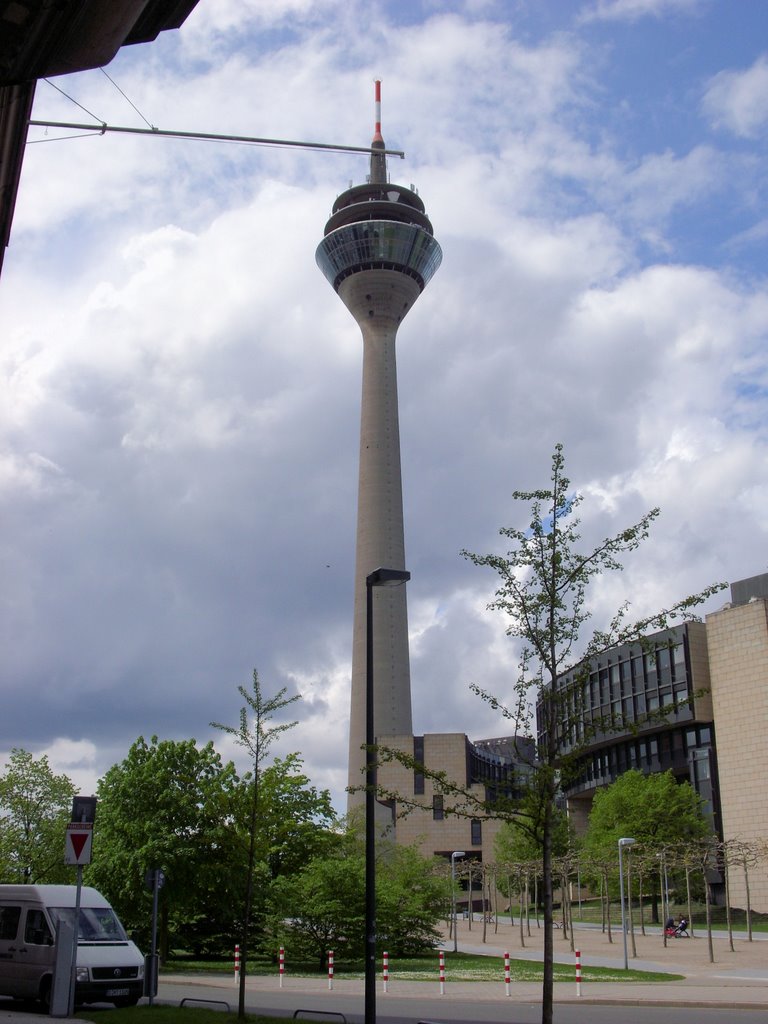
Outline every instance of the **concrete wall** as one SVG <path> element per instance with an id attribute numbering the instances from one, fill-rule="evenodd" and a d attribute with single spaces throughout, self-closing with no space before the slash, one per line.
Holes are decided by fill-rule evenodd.
<path id="1" fill-rule="evenodd" d="M 768 731 L 768 600 L 759 599 L 750 603 L 725 608 L 707 616 L 706 621 L 724 836 L 726 840 L 742 840 L 751 844 L 765 844 L 768 839 L 768 803 L 765 785 L 765 754 Z M 750 870 L 750 894 L 753 909 L 768 914 L 768 864 L 764 858 Z M 735 868 L 730 871 L 731 905 L 737 907 L 746 907 L 745 883 L 742 869 Z"/>
<path id="2" fill-rule="evenodd" d="M 414 794 L 414 772 L 395 761 L 379 767 L 377 775 L 379 785 L 402 796 L 396 807 L 396 814 L 406 812 L 409 802 L 418 806 L 396 819 L 395 830 L 396 843 L 403 845 L 415 845 L 426 856 L 449 854 L 453 851 L 464 851 L 475 855 L 485 862 L 494 861 L 494 843 L 501 824 L 490 819 L 480 820 L 481 843 L 473 843 L 471 812 L 464 816 L 445 814 L 442 820 L 434 818 L 433 797 L 437 791 L 430 779 L 424 779 L 424 794 Z M 459 786 L 467 786 L 467 737 L 462 732 L 424 735 L 424 763 L 429 769 L 442 771 Z M 413 737 L 409 735 L 380 737 L 380 745 L 393 747 L 413 756 Z M 470 789 L 481 800 L 484 796 L 484 786 L 476 785 Z M 454 801 L 450 796 L 445 796 L 444 805 L 447 809 Z"/>

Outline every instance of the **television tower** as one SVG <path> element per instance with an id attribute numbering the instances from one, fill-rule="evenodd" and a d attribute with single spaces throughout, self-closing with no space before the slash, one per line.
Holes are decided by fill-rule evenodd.
<path id="1" fill-rule="evenodd" d="M 349 787 L 364 785 L 366 720 L 365 713 L 366 657 L 366 577 L 378 567 L 405 570 L 405 555 L 395 345 L 398 327 L 439 266 L 443 256 L 422 202 L 413 189 L 389 183 L 381 127 L 380 81 L 375 81 L 375 124 L 368 182 L 346 190 L 336 200 L 316 253 L 316 262 L 360 327 L 363 341 L 363 362 L 349 753 Z M 374 723 L 376 737 L 412 734 L 412 724 L 406 586 L 373 588 Z M 364 792 L 349 795 L 349 808 L 364 805 Z"/>

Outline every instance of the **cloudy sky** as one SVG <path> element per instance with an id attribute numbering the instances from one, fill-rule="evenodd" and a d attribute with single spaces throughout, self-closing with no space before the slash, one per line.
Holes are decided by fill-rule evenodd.
<path id="1" fill-rule="evenodd" d="M 39 84 L 34 117 L 368 146 L 373 132 L 373 80 L 382 78 L 384 139 L 407 159 L 389 158 L 391 179 L 418 187 L 444 253 L 443 265 L 400 330 L 398 354 L 415 731 L 466 731 L 474 738 L 504 734 L 505 724 L 468 691 L 472 681 L 502 696 L 510 692 L 517 655 L 498 614 L 486 611 L 496 579 L 458 554 L 503 550 L 498 527 L 526 524 L 510 493 L 547 485 L 552 446 L 563 441 L 587 540 L 617 531 L 657 504 L 663 512 L 650 540 L 594 597 L 595 621 L 626 597 L 640 615 L 717 580 L 736 580 L 768 570 L 766 452 L 768 6 L 761 0 L 393 0 L 202 0 L 181 30 L 121 52 L 108 68 Z M 30 131 L 12 237 L 0 282 L 0 632 L 0 759 L 16 746 L 41 754 L 88 791 L 139 735 L 224 742 L 209 721 L 238 722 L 239 693 L 257 667 L 267 694 L 285 686 L 305 697 L 282 750 L 301 750 L 313 783 L 331 788 L 340 811 L 345 801 L 361 346 L 358 328 L 315 265 L 314 252 L 336 195 L 368 173 L 365 156 L 97 134 L 64 141 L 60 129 Z"/>

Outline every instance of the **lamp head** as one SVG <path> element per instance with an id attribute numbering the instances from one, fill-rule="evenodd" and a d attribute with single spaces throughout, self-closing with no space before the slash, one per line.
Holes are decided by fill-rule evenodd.
<path id="1" fill-rule="evenodd" d="M 366 584 L 371 587 L 384 586 L 397 586 L 410 580 L 410 573 L 407 571 L 381 567 L 372 571 L 366 578 Z"/>
<path id="2" fill-rule="evenodd" d="M 635 844 L 637 840 L 634 838 L 630 838 L 627 837 L 618 839 L 618 844 L 620 848 L 630 846 Z"/>

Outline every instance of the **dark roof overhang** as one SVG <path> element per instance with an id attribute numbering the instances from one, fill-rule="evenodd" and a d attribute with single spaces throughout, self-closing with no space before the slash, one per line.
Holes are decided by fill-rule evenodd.
<path id="1" fill-rule="evenodd" d="M 180 27 L 200 0 L 0 0 L 0 269 L 9 239 L 20 178 L 29 119 L 37 80 L 103 66 L 109 63 L 123 45 L 153 41 L 162 31 Z"/>

